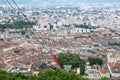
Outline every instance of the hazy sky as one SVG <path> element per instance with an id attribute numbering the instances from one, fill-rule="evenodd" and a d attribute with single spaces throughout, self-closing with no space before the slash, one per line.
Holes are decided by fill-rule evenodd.
<path id="1" fill-rule="evenodd" d="M 76 3 L 120 3 L 120 0 L 14 0 L 18 3 L 73 3 L 71 2 Z"/>
<path id="2" fill-rule="evenodd" d="M 34 4 L 47 3 L 58 3 L 56 4 L 65 3 L 74 3 L 72 4 L 77 3 L 120 3 L 120 0 L 14 0 L 18 3 L 16 4 Z M 1 0 L 0 1 L 0 5 L 2 3 Z M 11 2 L 12 4 L 12 0 L 8 0 Z M 4 0 L 4 1 L 5 1 L 6 0 Z"/>

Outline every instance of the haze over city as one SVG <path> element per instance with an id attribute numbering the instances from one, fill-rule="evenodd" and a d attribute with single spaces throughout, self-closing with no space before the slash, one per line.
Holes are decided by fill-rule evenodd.
<path id="1" fill-rule="evenodd" d="M 56 4 L 67 4 L 72 3 L 70 4 L 81 3 L 120 3 L 120 0 L 17 0 L 15 1 L 19 4 L 28 4 L 32 5 L 45 3 Z"/>

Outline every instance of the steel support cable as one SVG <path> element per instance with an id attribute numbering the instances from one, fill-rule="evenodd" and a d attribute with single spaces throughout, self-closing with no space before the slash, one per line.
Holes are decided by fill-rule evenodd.
<path id="1" fill-rule="evenodd" d="M 4 3 L 10 10 L 11 8 L 11 12 L 14 14 L 18 14 L 16 16 L 20 17 L 19 16 L 19 15 L 16 11 L 16 10 L 11 4 L 8 0 L 4 1 L 5 0 L 1 0 L 3 4 Z"/>
<path id="2" fill-rule="evenodd" d="M 16 9 L 14 7 L 14 5 L 13 7 L 9 0 L 6 0 L 6 1 L 12 9 L 16 12 Z M 4 0 L 0 0 L 4 3 L 6 2 Z"/>
<path id="3" fill-rule="evenodd" d="M 15 1 L 16 0 L 12 0 L 16 7 L 21 11 L 23 16 L 24 16 L 27 21 L 28 21 L 27 17 L 26 16 L 20 8 Z"/>
<path id="4" fill-rule="evenodd" d="M 5 12 L 9 15 L 14 22 L 15 20 L 12 16 L 11 17 L 8 12 L 1 7 L 0 8 L 1 10 Z"/>
<path id="5" fill-rule="evenodd" d="M 32 27 L 34 26 L 30 23 L 32 22 L 30 22 L 29 21 L 25 14 L 23 12 L 20 8 L 15 1 L 16 0 L 12 0 L 15 5 L 22 13 L 22 14 L 25 18 L 26 21 L 27 19 L 27 23 L 28 21 L 31 27 L 32 26 Z"/>

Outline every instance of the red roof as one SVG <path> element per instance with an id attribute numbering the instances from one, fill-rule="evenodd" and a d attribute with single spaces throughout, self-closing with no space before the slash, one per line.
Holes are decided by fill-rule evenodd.
<path id="1" fill-rule="evenodd" d="M 109 72 L 103 68 L 99 68 L 100 73 L 104 74 Z"/>
<path id="2" fill-rule="evenodd" d="M 109 62 L 108 65 L 109 65 L 111 69 L 115 70 L 119 70 L 120 72 L 120 64 L 111 62 Z"/>

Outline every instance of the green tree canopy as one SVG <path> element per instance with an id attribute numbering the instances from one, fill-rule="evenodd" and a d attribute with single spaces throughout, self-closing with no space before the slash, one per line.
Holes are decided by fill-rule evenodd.
<path id="1" fill-rule="evenodd" d="M 48 69 L 50 70 L 41 71 L 37 74 L 39 75 L 25 75 L 18 73 L 20 74 L 14 74 L 1 70 L 0 71 L 0 80 L 90 80 L 88 78 L 84 78 L 71 72 L 67 72 L 60 69 L 54 69 L 56 70 Z M 106 78 L 102 78 L 99 80 L 117 80 L 115 79 L 111 79 L 104 77 Z"/>
<path id="2" fill-rule="evenodd" d="M 72 65 L 72 69 L 80 67 L 80 70 L 81 74 L 84 74 L 85 68 L 85 62 L 82 58 L 81 60 L 80 57 L 76 54 L 71 54 L 62 53 L 58 54 L 58 59 L 59 57 L 61 67 L 63 68 L 64 65 Z"/>
<path id="3" fill-rule="evenodd" d="M 38 75 L 33 75 L 35 76 L 31 75 L 27 75 L 19 74 L 14 74 L 10 73 L 0 70 L 0 80 L 89 80 L 86 78 L 84 78 L 73 73 L 68 72 L 58 69 L 53 70 L 51 69 L 52 70 L 40 71 Z"/>
<path id="4" fill-rule="evenodd" d="M 35 24 L 35 22 L 31 22 L 29 21 L 27 22 L 23 21 L 17 21 L 12 24 L 8 23 L 4 24 L 0 24 L 0 31 L 3 32 L 4 32 L 6 28 L 15 29 L 20 29 L 27 28 L 31 28 L 33 24 L 34 26 Z"/>
<path id="5" fill-rule="evenodd" d="M 100 58 L 89 58 L 90 65 L 92 66 L 97 64 L 98 65 L 102 66 L 103 62 L 104 61 Z"/>

